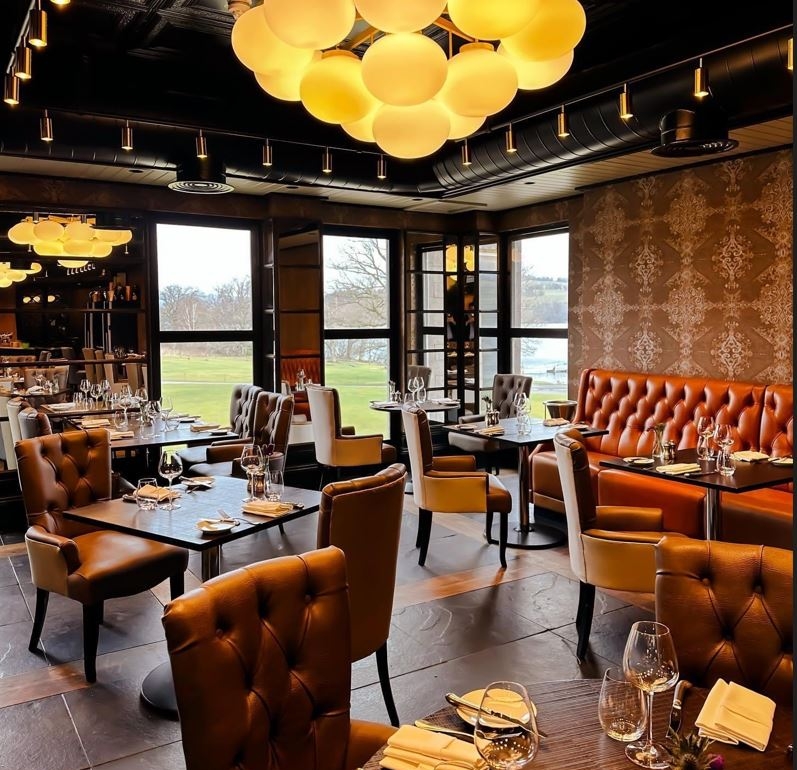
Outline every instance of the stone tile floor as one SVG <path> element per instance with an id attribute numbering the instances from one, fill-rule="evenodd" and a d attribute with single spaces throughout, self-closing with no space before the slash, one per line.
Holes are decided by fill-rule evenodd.
<path id="1" fill-rule="evenodd" d="M 649 596 L 617 597 L 598 592 L 589 659 L 580 667 L 575 658 L 575 613 L 579 586 L 570 573 L 566 546 L 546 551 L 509 551 L 510 567 L 505 575 L 498 568 L 497 548 L 486 545 L 481 536 L 483 516 L 436 516 L 427 564 L 419 568 L 415 546 L 416 510 L 407 496 L 399 557 L 397 589 L 389 647 L 393 691 L 401 720 L 407 723 L 441 707 L 445 691 L 465 692 L 502 677 L 527 682 L 600 676 L 607 665 L 619 662 L 626 634 L 634 621 L 651 617 Z M 161 621 L 163 591 L 108 602 L 100 640 L 97 684 L 87 687 L 82 679 L 81 640 L 81 607 L 76 603 L 53 595 L 43 635 L 43 655 L 27 651 L 35 596 L 26 555 L 19 547 L 20 533 L 5 533 L 0 548 L 0 704 L 11 703 L 0 708 L 0 770 L 156 770 L 184 769 L 178 724 L 150 712 L 138 698 L 143 676 L 167 657 Z M 274 530 L 224 546 L 223 571 L 258 560 L 313 549 L 315 542 L 315 515 L 287 525 L 285 538 Z M 367 659 L 352 666 L 352 716 L 387 722 L 374 660 Z M 190 570 L 199 575 L 198 559 L 191 557 Z M 450 582 L 454 573 L 462 588 Z"/>

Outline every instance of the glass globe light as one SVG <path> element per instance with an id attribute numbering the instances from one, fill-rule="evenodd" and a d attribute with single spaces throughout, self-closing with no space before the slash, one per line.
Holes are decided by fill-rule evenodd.
<path id="1" fill-rule="evenodd" d="M 348 135 L 359 141 L 368 142 L 372 143 L 376 141 L 373 132 L 373 122 L 376 114 L 383 103 L 371 95 L 372 105 L 367 114 L 359 120 L 349 123 L 341 124 L 341 126 Z"/>
<path id="2" fill-rule="evenodd" d="M 58 241 L 40 241 L 33 244 L 33 250 L 37 255 L 47 257 L 61 256 L 64 252 L 62 243 Z"/>
<path id="3" fill-rule="evenodd" d="M 64 234 L 67 239 L 75 240 L 88 241 L 94 237 L 94 231 L 92 226 L 84 222 L 74 221 L 67 224 L 64 229 Z"/>
<path id="4" fill-rule="evenodd" d="M 49 219 L 45 219 L 34 225 L 33 230 L 34 235 L 40 240 L 51 242 L 59 240 L 64 235 L 64 227 L 60 224 Z"/>
<path id="5" fill-rule="evenodd" d="M 395 157 L 409 159 L 424 157 L 433 153 L 443 145 L 448 137 L 450 126 L 450 120 L 444 107 L 437 101 L 431 100 L 420 105 L 401 107 L 386 104 L 379 109 L 374 119 L 373 128 L 375 138 L 378 145 L 385 153 Z"/>
<path id="6" fill-rule="evenodd" d="M 450 129 L 448 139 L 454 140 L 461 139 L 471 135 L 481 127 L 486 120 L 486 116 L 481 116 L 471 117 L 459 115 L 451 111 L 446 107 L 450 122 Z"/>
<path id="7" fill-rule="evenodd" d="M 95 239 L 102 242 L 114 244 L 117 237 L 117 231 L 100 229 L 95 228 L 94 232 L 95 236 Z"/>
<path id="8" fill-rule="evenodd" d="M 63 253 L 74 256 L 86 256 L 90 254 L 92 250 L 92 243 L 87 240 L 66 240 L 63 244 Z"/>
<path id="9" fill-rule="evenodd" d="M 299 49 L 324 49 L 333 47 L 346 37 L 355 24 L 356 12 L 353 0 L 304 0 L 300 2 L 293 0 L 264 0 L 262 10 L 271 29 L 284 43 Z"/>
<path id="10" fill-rule="evenodd" d="M 30 274 L 36 274 L 41 272 L 42 268 L 41 264 L 37 262 L 31 262 L 30 267 L 27 272 Z"/>
<path id="11" fill-rule="evenodd" d="M 586 16 L 583 8 L 577 0 L 534 0 L 538 8 L 530 23 L 514 35 L 506 37 L 501 41 L 508 51 L 515 59 L 540 60 L 550 60 L 563 56 L 577 45 L 584 33 L 586 26 Z"/>
<path id="12" fill-rule="evenodd" d="M 383 0 L 354 0 L 357 9 L 366 22 L 372 26 L 389 33 L 410 32 L 415 32 L 423 29 L 439 18 L 446 6 L 446 0 L 401 0 L 397 2 L 387 2 Z"/>
<path id="13" fill-rule="evenodd" d="M 25 271 L 16 269 L 11 269 L 6 272 L 6 277 L 10 279 L 14 282 L 19 282 L 24 280 L 27 278 L 27 274 Z"/>
<path id="14" fill-rule="evenodd" d="M 453 23 L 465 33 L 479 40 L 496 40 L 517 33 L 530 22 L 537 11 L 537 4 L 529 0 L 448 0 L 448 13 Z"/>
<path id="15" fill-rule="evenodd" d="M 255 72 L 255 78 L 260 87 L 270 95 L 283 101 L 300 102 L 300 83 L 310 63 L 321 60 L 321 55 L 320 51 L 314 51 L 308 63 L 302 66 L 291 69 L 274 70 L 269 72 Z"/>
<path id="16" fill-rule="evenodd" d="M 34 233 L 34 225 L 32 221 L 22 221 L 11 227 L 8 232 L 8 237 L 10 241 L 18 245 L 26 245 L 34 243 L 37 239 Z"/>
<path id="17" fill-rule="evenodd" d="M 309 64 L 314 54 L 313 49 L 301 49 L 288 45 L 275 35 L 269 26 L 262 7 L 254 7 L 242 14 L 235 22 L 231 36 L 233 50 L 237 57 L 246 67 L 255 72 L 268 72 L 280 69 L 303 68 Z"/>
<path id="18" fill-rule="evenodd" d="M 0 288 L 6 288 L 11 286 L 13 282 L 9 279 L 5 277 L 0 277 Z"/>
<path id="19" fill-rule="evenodd" d="M 132 240 L 133 234 L 131 230 L 126 229 L 124 230 L 107 231 L 113 234 L 113 238 L 110 242 L 113 246 L 117 246 L 127 244 Z"/>
<path id="20" fill-rule="evenodd" d="M 362 59 L 362 78 L 367 89 L 381 102 L 398 106 L 408 106 L 420 104 L 434 97 L 440 90 L 446 80 L 448 63 L 445 52 L 434 40 L 418 33 L 386 34 L 368 48 Z"/>
<path id="21" fill-rule="evenodd" d="M 310 65 L 300 83 L 300 92 L 301 100 L 307 110 L 315 117 L 325 122 L 342 124 L 357 121 L 366 116 L 372 105 L 372 97 L 363 83 L 361 70 L 362 64 L 359 58 L 352 52 L 337 49 L 323 52 L 321 60 Z"/>
<path id="22" fill-rule="evenodd" d="M 63 267 L 70 268 L 78 268 L 86 266 L 88 264 L 88 260 L 75 260 L 66 259 L 62 260 L 57 260 L 57 264 Z"/>
<path id="23" fill-rule="evenodd" d="M 509 60 L 497 54 L 490 43 L 476 42 L 461 46 L 460 52 L 449 61 L 447 79 L 439 97 L 448 109 L 460 115 L 472 117 L 491 115 L 505 108 L 513 99 L 517 90 L 517 74 L 514 67 Z"/>
<path id="24" fill-rule="evenodd" d="M 95 240 L 91 244 L 90 256 L 98 258 L 104 258 L 110 256 L 112 249 L 112 244 Z"/>
<path id="25" fill-rule="evenodd" d="M 536 61 L 516 58 L 511 55 L 502 43 L 498 48 L 499 55 L 505 56 L 515 67 L 518 77 L 518 88 L 524 90 L 534 90 L 548 87 L 561 79 L 571 67 L 575 53 L 571 50 L 556 59 Z"/>

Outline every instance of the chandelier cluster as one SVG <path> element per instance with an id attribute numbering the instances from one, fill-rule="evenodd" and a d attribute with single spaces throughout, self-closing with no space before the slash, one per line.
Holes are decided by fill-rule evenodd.
<path id="1" fill-rule="evenodd" d="M 23 219 L 8 230 L 8 238 L 12 243 L 29 246 L 38 256 L 58 258 L 57 262 L 61 267 L 74 268 L 84 267 L 90 259 L 100 259 L 110 256 L 114 247 L 127 244 L 134 237 L 131 230 L 112 230 L 95 228 L 92 222 L 85 217 L 66 218 L 51 215 L 43 218 L 34 215 Z"/>
<path id="2" fill-rule="evenodd" d="M 232 47 L 239 60 L 254 73 L 258 84 L 271 96 L 288 101 L 300 101 L 315 119 L 339 125 L 356 140 L 376 143 L 383 152 L 399 158 L 420 158 L 434 153 L 448 140 L 464 139 L 479 129 L 487 117 L 508 107 L 518 91 L 549 87 L 564 76 L 573 62 L 573 51 L 587 27 L 584 10 L 577 0 L 344 0 L 265 0 L 238 17 L 232 31 Z M 421 31 L 433 24 L 449 32 L 449 53 Z M 467 40 L 453 56 L 452 33 Z M 370 41 L 362 60 L 351 49 Z"/>
<path id="3" fill-rule="evenodd" d="M 37 262 L 31 262 L 30 269 L 22 269 L 12 268 L 10 262 L 0 262 L 0 288 L 9 288 L 13 283 L 24 281 L 30 275 L 36 274 L 42 270 L 41 265 Z"/>

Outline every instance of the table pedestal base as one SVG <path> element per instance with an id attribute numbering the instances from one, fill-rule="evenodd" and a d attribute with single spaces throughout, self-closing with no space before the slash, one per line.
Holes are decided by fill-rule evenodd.
<path id="1" fill-rule="evenodd" d="M 166 661 L 151 671 L 143 681 L 140 694 L 143 701 L 149 706 L 165 715 L 178 720 L 178 712 L 170 662 Z"/>
<path id="2" fill-rule="evenodd" d="M 507 541 L 507 548 L 511 548 L 523 550 L 541 550 L 556 547 L 565 543 L 567 539 L 566 531 L 551 525 L 534 522 L 523 528 L 517 521 L 510 520 L 510 526 Z M 492 533 L 486 533 L 488 544 L 498 545 L 498 541 L 492 537 Z"/>

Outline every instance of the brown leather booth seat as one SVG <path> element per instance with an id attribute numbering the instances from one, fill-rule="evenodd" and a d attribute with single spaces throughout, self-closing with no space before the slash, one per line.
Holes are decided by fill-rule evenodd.
<path id="1" fill-rule="evenodd" d="M 703 414 L 715 415 L 734 426 L 737 432 L 734 450 L 754 449 L 781 456 L 793 454 L 793 388 L 789 385 L 768 385 L 699 378 L 586 368 L 581 375 L 574 421 L 609 430 L 606 435 L 587 439 L 593 491 L 602 505 L 634 505 L 662 507 L 665 529 L 696 537 L 703 536 L 704 492 L 698 488 L 664 479 L 650 479 L 600 466 L 601 459 L 651 454 L 654 436 L 649 427 L 660 422 L 667 424 L 664 440 L 674 440 L 679 449 L 692 448 L 697 444 L 696 418 Z M 725 539 L 791 548 L 793 484 L 782 487 L 720 497 L 720 536 Z M 533 453 L 530 460 L 531 498 L 536 506 L 564 514 L 563 496 L 554 452 L 545 449 Z"/>
<path id="2" fill-rule="evenodd" d="M 321 364 L 319 354 L 309 350 L 296 350 L 287 355 L 291 357 L 283 357 L 280 362 L 280 379 L 287 384 L 289 389 L 293 389 L 297 383 L 299 369 L 305 372 L 305 382 L 310 381 L 315 384 L 321 384 Z M 306 391 L 294 391 L 295 400 L 294 413 L 298 415 L 304 415 L 310 421 L 310 409 Z"/>

